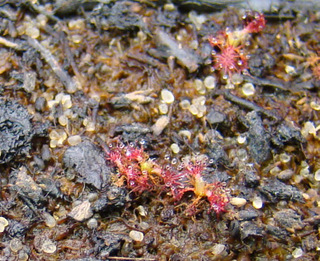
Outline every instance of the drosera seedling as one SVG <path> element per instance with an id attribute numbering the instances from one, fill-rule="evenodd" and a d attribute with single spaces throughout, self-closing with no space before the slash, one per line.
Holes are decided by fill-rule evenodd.
<path id="1" fill-rule="evenodd" d="M 215 70 L 222 72 L 224 78 L 230 78 L 233 74 L 237 73 L 238 74 L 244 72 L 248 67 L 248 56 L 245 49 L 246 43 L 251 34 L 261 32 L 265 28 L 266 24 L 265 18 L 263 14 L 255 11 L 249 11 L 243 16 L 243 20 L 244 28 L 232 31 L 228 28 L 224 30 L 219 32 L 214 36 L 209 36 L 208 40 L 212 47 L 213 66 Z"/>
<path id="2" fill-rule="evenodd" d="M 117 171 L 117 175 L 118 179 L 115 183 L 120 186 L 126 186 L 132 192 L 140 195 L 144 192 L 148 192 L 155 195 L 163 194 L 172 198 L 175 203 L 179 203 L 187 192 L 193 193 L 191 203 L 187 203 L 186 213 L 189 215 L 195 215 L 206 200 L 209 204 L 208 212 L 213 211 L 218 215 L 226 211 L 226 207 L 229 201 L 228 191 L 225 184 L 220 182 L 207 183 L 203 176 L 207 166 L 207 162 L 203 160 L 193 160 L 185 161 L 178 165 L 174 164 L 161 165 L 158 161 L 151 159 L 144 149 L 142 145 L 138 145 L 132 144 L 128 145 L 120 144 L 109 146 L 108 150 L 105 150 L 107 161 L 114 165 Z"/>

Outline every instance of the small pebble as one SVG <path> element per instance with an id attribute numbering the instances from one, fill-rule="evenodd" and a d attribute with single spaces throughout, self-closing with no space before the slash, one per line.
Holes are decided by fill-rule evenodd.
<path id="1" fill-rule="evenodd" d="M 290 75 L 296 75 L 297 73 L 295 67 L 294 67 L 290 65 L 286 65 L 285 68 L 286 73 Z"/>
<path id="2" fill-rule="evenodd" d="M 263 206 L 263 202 L 261 198 L 259 197 L 255 197 L 252 203 L 253 207 L 256 209 L 261 209 Z"/>
<path id="3" fill-rule="evenodd" d="M 173 93 L 170 91 L 166 89 L 163 89 L 161 92 L 161 97 L 164 102 L 168 104 L 169 104 L 173 103 L 175 99 Z"/>
<path id="4" fill-rule="evenodd" d="M 303 250 L 300 248 L 296 248 L 292 253 L 292 255 L 294 258 L 298 258 L 302 256 L 303 254 Z"/>
<path id="5" fill-rule="evenodd" d="M 80 222 L 85 220 L 89 218 L 93 215 L 93 213 L 91 209 L 91 205 L 89 201 L 87 200 L 78 205 L 72 209 L 72 211 L 68 215 L 77 221 L 81 221 Z"/>
<path id="6" fill-rule="evenodd" d="M 129 233 L 129 237 L 133 240 L 137 242 L 142 242 L 144 238 L 144 234 L 141 232 L 135 230 L 131 230 Z"/>

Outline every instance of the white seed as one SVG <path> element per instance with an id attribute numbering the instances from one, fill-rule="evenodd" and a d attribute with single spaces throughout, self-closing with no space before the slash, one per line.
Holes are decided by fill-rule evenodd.
<path id="1" fill-rule="evenodd" d="M 40 30 L 36 27 L 32 25 L 29 25 L 26 29 L 25 33 L 32 38 L 36 39 L 37 38 L 40 36 Z"/>
<path id="2" fill-rule="evenodd" d="M 63 95 L 61 99 L 61 104 L 63 105 L 63 109 L 66 110 L 71 108 L 72 106 L 71 96 L 69 95 Z"/>
<path id="3" fill-rule="evenodd" d="M 287 163 L 291 160 L 291 156 L 285 153 L 281 153 L 283 154 L 280 154 L 280 161 L 283 163 Z"/>
<path id="4" fill-rule="evenodd" d="M 257 209 L 261 209 L 263 206 L 263 202 L 261 198 L 262 197 L 255 197 L 252 203 L 253 207 Z"/>
<path id="5" fill-rule="evenodd" d="M 205 96 L 202 96 L 192 99 L 192 104 L 197 105 L 205 105 L 206 101 L 206 97 Z"/>
<path id="6" fill-rule="evenodd" d="M 217 84 L 216 78 L 213 76 L 207 76 L 204 80 L 204 84 L 206 88 L 210 90 L 215 88 L 216 86 L 216 82 Z"/>
<path id="7" fill-rule="evenodd" d="M 237 139 L 238 144 L 244 144 L 246 141 L 246 137 L 244 136 L 238 136 Z"/>
<path id="8" fill-rule="evenodd" d="M 170 147 L 172 151 L 172 152 L 176 154 L 180 152 L 180 148 L 179 148 L 178 144 L 174 143 L 173 144 L 172 143 Z"/>
<path id="9" fill-rule="evenodd" d="M 139 242 L 143 241 L 144 237 L 144 234 L 142 232 L 134 230 L 131 230 L 129 233 L 129 237 L 133 240 L 137 242 Z"/>
<path id="10" fill-rule="evenodd" d="M 156 134 L 156 136 L 160 135 L 165 128 L 169 123 L 169 117 L 165 115 L 164 115 L 160 117 L 152 127 L 152 130 L 155 136 Z"/>
<path id="11" fill-rule="evenodd" d="M 219 256 L 223 254 L 226 249 L 226 246 L 222 244 L 215 244 L 212 248 L 212 254 L 215 256 Z"/>
<path id="12" fill-rule="evenodd" d="M 315 110 L 318 111 L 320 110 L 320 103 L 318 102 L 313 101 L 310 103 L 310 107 Z"/>
<path id="13" fill-rule="evenodd" d="M 44 242 L 42 246 L 42 251 L 48 254 L 51 254 L 55 252 L 56 250 L 56 245 L 49 239 L 48 239 L 45 241 Z"/>
<path id="14" fill-rule="evenodd" d="M 147 216 L 147 212 L 145 208 L 141 205 L 139 205 L 136 209 L 138 212 L 140 216 L 146 217 Z"/>
<path id="15" fill-rule="evenodd" d="M 165 103 L 159 105 L 159 110 L 161 114 L 167 114 L 169 109 L 167 104 Z"/>
<path id="16" fill-rule="evenodd" d="M 320 181 L 320 169 L 319 169 L 315 171 L 314 178 L 316 181 Z"/>
<path id="17" fill-rule="evenodd" d="M 290 75 L 296 75 L 297 74 L 296 71 L 295 67 L 288 65 L 286 65 L 285 68 L 286 73 Z"/>
<path id="18" fill-rule="evenodd" d="M 61 126 L 65 127 L 68 123 L 68 119 L 65 115 L 61 115 L 60 117 L 59 115 L 58 121 Z"/>
<path id="19" fill-rule="evenodd" d="M 255 92 L 255 88 L 253 84 L 251 83 L 247 83 L 243 85 L 242 88 L 242 93 L 246 96 L 252 96 Z"/>
<path id="20" fill-rule="evenodd" d="M 238 197 L 234 197 L 230 199 L 230 203 L 235 206 L 240 207 L 244 206 L 246 203 L 247 202 L 246 199 Z"/>
<path id="21" fill-rule="evenodd" d="M 11 250 L 12 251 L 16 253 L 23 248 L 23 245 L 20 239 L 18 238 L 14 238 L 10 241 L 9 245 Z"/>
<path id="22" fill-rule="evenodd" d="M 231 77 L 231 81 L 234 85 L 238 85 L 242 83 L 243 81 L 243 76 L 240 74 L 233 74 Z"/>
<path id="23" fill-rule="evenodd" d="M 67 141 L 68 141 L 69 145 L 74 146 L 80 143 L 82 140 L 80 135 L 72 135 L 74 136 L 70 136 Z"/>
<path id="24" fill-rule="evenodd" d="M 90 219 L 89 219 L 87 223 L 87 227 L 90 229 L 96 229 L 98 226 L 98 222 L 96 218 L 92 218 Z"/>
<path id="25" fill-rule="evenodd" d="M 81 35 L 77 34 L 76 35 L 72 35 L 71 38 L 72 42 L 76 44 L 77 44 L 81 43 L 83 39 Z"/>
<path id="26" fill-rule="evenodd" d="M 80 30 L 85 28 L 85 23 L 84 19 L 78 19 L 74 20 L 70 20 L 70 22 L 68 24 L 69 29 L 72 30 Z"/>
<path id="27" fill-rule="evenodd" d="M 163 10 L 170 11 L 174 11 L 175 9 L 175 8 L 174 4 L 170 3 L 166 3 L 168 4 L 165 4 L 163 8 L 165 9 Z"/>
<path id="28" fill-rule="evenodd" d="M 306 138 L 309 134 L 316 135 L 316 129 L 313 122 L 307 121 L 309 122 L 305 122 L 303 127 L 301 131 L 302 136 Z"/>
<path id="29" fill-rule="evenodd" d="M 295 258 L 298 258 L 302 256 L 303 254 L 303 250 L 301 248 L 297 248 L 292 252 L 292 256 Z"/>
<path id="30" fill-rule="evenodd" d="M 170 91 L 166 89 L 163 89 L 161 92 L 161 97 L 164 102 L 169 104 L 173 103 L 175 99 L 173 93 Z"/>
<path id="31" fill-rule="evenodd" d="M 179 104 L 180 108 L 184 110 L 189 109 L 190 105 L 190 104 L 189 100 L 182 100 Z"/>
<path id="32" fill-rule="evenodd" d="M 47 226 L 50 228 L 52 228 L 56 226 L 56 221 L 54 217 L 50 214 L 46 212 L 45 212 L 43 213 L 42 214 L 42 218 L 43 218 L 46 225 Z"/>
<path id="33" fill-rule="evenodd" d="M 192 104 L 191 106 L 190 104 L 189 110 L 191 114 L 196 115 L 199 113 L 198 109 L 196 105 Z"/>
<path id="34" fill-rule="evenodd" d="M 191 138 L 191 132 L 187 130 L 181 130 L 181 132 L 180 130 L 178 134 L 182 137 L 186 137 L 189 141 Z"/>
<path id="35" fill-rule="evenodd" d="M 5 217 L 0 217 L 0 233 L 2 233 L 8 225 L 9 224 L 7 220 L 8 219 L 3 218 Z"/>

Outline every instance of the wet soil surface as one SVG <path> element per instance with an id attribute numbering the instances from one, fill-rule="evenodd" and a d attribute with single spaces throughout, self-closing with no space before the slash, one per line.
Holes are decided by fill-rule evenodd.
<path id="1" fill-rule="evenodd" d="M 235 1 L 15 1 L 0 2 L 0 186 L 0 260 L 267 260 L 318 260 L 320 252 L 320 202 L 319 198 L 320 176 L 320 90 L 320 6 L 312 1 L 278 1 L 274 7 L 268 1 L 262 6 Z"/>

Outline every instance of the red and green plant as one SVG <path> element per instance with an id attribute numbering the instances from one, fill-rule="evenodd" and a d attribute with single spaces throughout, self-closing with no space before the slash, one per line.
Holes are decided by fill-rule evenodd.
<path id="1" fill-rule="evenodd" d="M 121 143 L 120 145 L 112 146 L 106 151 L 106 159 L 116 167 L 117 171 L 117 179 L 116 184 L 120 186 L 125 185 L 133 192 L 140 194 L 144 192 L 150 192 L 154 193 L 165 192 L 165 195 L 170 195 L 175 202 L 180 202 L 187 192 L 193 193 L 192 201 L 187 207 L 186 212 L 191 215 L 195 214 L 206 200 L 210 205 L 208 211 L 215 211 L 218 215 L 222 212 L 226 212 L 226 206 L 229 201 L 229 196 L 225 184 L 219 182 L 207 183 L 204 179 L 203 175 L 207 165 L 205 161 L 198 161 L 186 160 L 177 167 L 173 165 L 167 165 L 163 167 L 157 162 L 149 157 L 141 145 L 140 148 L 133 145 L 125 146 Z"/>
<path id="2" fill-rule="evenodd" d="M 222 71 L 223 75 L 227 77 L 231 77 L 235 73 L 242 73 L 248 66 L 248 59 L 245 50 L 245 43 L 248 39 L 251 34 L 261 32 L 266 25 L 266 21 L 263 14 L 256 12 L 247 12 L 243 18 L 244 24 L 244 28 L 240 30 L 231 31 L 227 30 L 221 31 L 215 36 L 210 36 L 208 40 L 213 48 L 212 54 L 213 60 L 213 65 L 215 70 Z"/>

